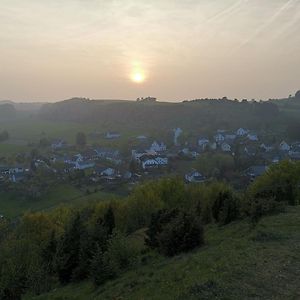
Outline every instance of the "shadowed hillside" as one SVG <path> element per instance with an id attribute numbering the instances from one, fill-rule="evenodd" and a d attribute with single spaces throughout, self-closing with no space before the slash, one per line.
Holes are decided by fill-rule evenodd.
<path id="1" fill-rule="evenodd" d="M 241 102 L 224 99 L 218 100 L 196 100 L 177 103 L 156 102 L 152 103 L 121 101 L 101 101 L 82 99 L 72 99 L 52 104 L 46 104 L 41 108 L 39 117 L 48 120 L 63 120 L 79 122 L 99 122 L 107 124 L 122 124 L 123 127 L 128 128 L 136 127 L 158 129 L 169 129 L 178 126 L 191 130 L 195 129 L 202 130 L 209 127 L 209 130 L 215 130 L 219 128 L 236 128 L 240 126 L 262 128 L 273 123 L 279 124 L 280 114 L 276 105 L 268 102 L 249 102 L 245 101 Z"/>

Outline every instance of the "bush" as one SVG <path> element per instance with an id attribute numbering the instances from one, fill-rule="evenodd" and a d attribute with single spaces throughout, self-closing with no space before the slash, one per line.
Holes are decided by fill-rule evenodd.
<path id="1" fill-rule="evenodd" d="M 157 216 L 153 216 L 149 229 L 147 232 L 146 244 L 153 248 L 157 248 L 159 252 L 167 256 L 173 256 L 179 253 L 191 250 L 203 244 L 204 243 L 203 232 L 203 228 L 197 218 L 190 214 L 183 212 L 172 211 L 170 212 L 164 211 L 166 212 L 159 212 Z"/>
<path id="2" fill-rule="evenodd" d="M 213 204 L 212 209 L 212 214 L 216 222 L 221 225 L 225 225 L 228 224 L 233 221 L 238 217 L 239 213 L 238 205 L 236 197 L 235 197 L 231 191 L 227 190 L 228 191 L 223 191 L 219 192 Z"/>

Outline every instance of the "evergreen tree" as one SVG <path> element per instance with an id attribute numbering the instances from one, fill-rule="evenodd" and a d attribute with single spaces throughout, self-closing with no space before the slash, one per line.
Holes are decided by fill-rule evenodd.
<path id="1" fill-rule="evenodd" d="M 98 286 L 104 283 L 108 280 L 113 278 L 117 275 L 113 267 L 105 257 L 104 253 L 103 252 L 100 247 L 97 247 L 93 258 L 91 262 L 91 277 L 95 285 Z"/>
<path id="2" fill-rule="evenodd" d="M 42 251 L 42 259 L 48 273 L 51 274 L 54 272 L 54 261 L 57 249 L 57 241 L 55 236 L 55 232 L 54 229 L 51 233 L 50 239 L 48 240 L 46 245 Z"/>
<path id="3" fill-rule="evenodd" d="M 80 253 L 80 249 L 81 243 L 80 243 L 83 226 L 79 215 L 78 213 L 72 222 L 70 226 L 66 231 L 60 243 L 58 248 L 56 265 L 59 278 L 60 282 L 64 284 L 70 282 L 72 278 L 74 270 L 79 266 Z"/>
<path id="4" fill-rule="evenodd" d="M 113 210 L 111 206 L 110 205 L 104 216 L 104 220 L 103 224 L 107 229 L 108 235 L 111 235 L 115 226 L 115 219 Z"/>

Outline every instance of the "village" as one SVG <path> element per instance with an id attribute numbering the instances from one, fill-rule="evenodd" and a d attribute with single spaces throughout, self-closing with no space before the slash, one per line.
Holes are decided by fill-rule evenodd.
<path id="1" fill-rule="evenodd" d="M 112 147 L 90 146 L 85 144 L 79 149 L 74 145 L 70 145 L 62 139 L 53 140 L 47 147 L 46 154 L 22 154 L 22 163 L 4 164 L 0 165 L 0 181 L 3 186 L 7 182 L 16 183 L 24 182 L 37 174 L 41 176 L 47 175 L 60 180 L 66 180 L 73 174 L 81 174 L 89 184 L 95 185 L 100 184 L 106 186 L 122 184 L 135 184 L 141 181 L 158 178 L 164 176 L 180 176 L 188 183 L 199 183 L 214 179 L 226 180 L 230 182 L 232 175 L 209 172 L 201 164 L 201 158 L 208 158 L 213 161 L 217 154 L 222 158 L 229 158 L 233 161 L 234 177 L 242 184 L 253 181 L 257 177 L 266 172 L 269 166 L 283 160 L 300 160 L 300 142 L 295 141 L 290 143 L 285 141 L 277 142 L 265 141 L 264 136 L 254 131 L 240 127 L 235 131 L 217 130 L 212 137 L 203 136 L 193 141 L 184 141 L 182 137 L 183 129 L 177 128 L 172 131 L 171 144 L 163 141 L 153 140 L 142 134 L 136 137 L 136 146 L 125 153 L 121 153 L 120 149 Z M 115 141 L 121 138 L 121 132 L 107 132 L 104 137 L 107 141 Z M 39 169 L 43 171 L 38 173 Z"/>

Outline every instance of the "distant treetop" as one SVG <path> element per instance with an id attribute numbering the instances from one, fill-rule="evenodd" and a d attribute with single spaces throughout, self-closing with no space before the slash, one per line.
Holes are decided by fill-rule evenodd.
<path id="1" fill-rule="evenodd" d="M 149 97 L 151 96 L 145 98 L 141 97 L 143 98 L 137 98 L 137 100 L 135 101 L 140 102 L 156 102 L 157 100 L 157 98 L 153 97 Z"/>

